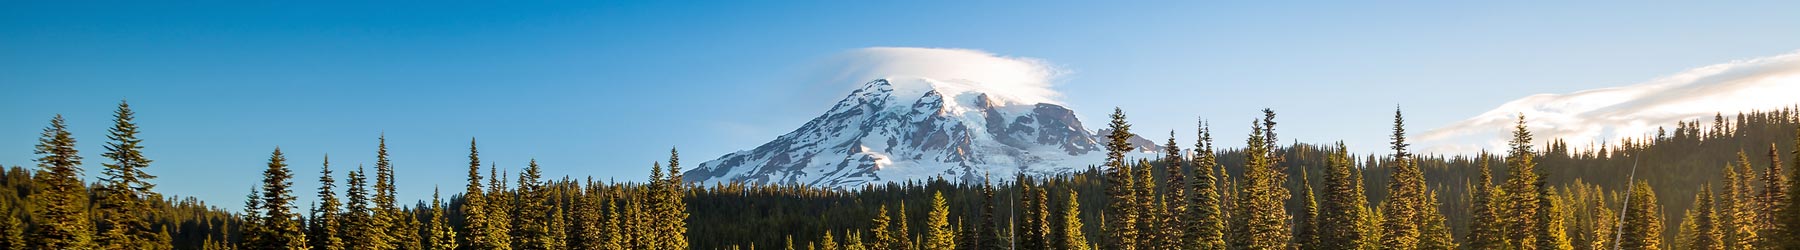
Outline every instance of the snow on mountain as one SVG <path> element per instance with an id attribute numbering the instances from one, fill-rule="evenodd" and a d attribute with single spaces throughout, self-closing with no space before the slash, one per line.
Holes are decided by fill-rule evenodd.
<path id="1" fill-rule="evenodd" d="M 980 181 L 984 175 L 1009 180 L 1014 174 L 1047 175 L 1074 171 L 1104 162 L 1104 138 L 1084 128 L 1072 110 L 1056 104 L 1035 101 L 984 88 L 980 84 L 963 81 L 948 81 L 917 77 L 891 78 L 867 82 L 821 115 L 795 130 L 751 150 L 733 152 L 702 164 L 686 172 L 683 178 L 704 185 L 731 182 L 751 184 L 799 184 L 830 187 L 853 188 L 871 184 L 939 177 L 959 181 Z M 1160 148 L 1140 137 L 1133 140 L 1140 150 L 1132 157 L 1154 157 Z"/>

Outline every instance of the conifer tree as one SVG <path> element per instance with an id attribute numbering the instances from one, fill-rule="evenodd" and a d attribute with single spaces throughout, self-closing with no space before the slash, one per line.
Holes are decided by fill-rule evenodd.
<path id="1" fill-rule="evenodd" d="M 1776 229 L 1779 237 L 1770 237 L 1779 240 L 1777 248 L 1800 248 L 1800 201 L 1792 200 L 1800 197 L 1800 127 L 1795 128 L 1795 144 L 1791 152 L 1792 157 L 1790 169 L 1786 171 L 1788 190 L 1787 196 L 1789 199 L 1783 209 L 1778 210 Z"/>
<path id="2" fill-rule="evenodd" d="M 505 224 L 489 216 L 490 202 L 487 194 L 483 194 L 482 178 L 479 172 L 480 168 L 480 160 L 475 138 L 471 138 L 469 160 L 468 182 L 464 194 L 464 203 L 460 208 L 462 213 L 464 227 L 462 232 L 463 240 L 463 246 L 472 249 L 496 249 L 505 250 L 511 248 L 508 235 L 500 224 Z"/>
<path id="3" fill-rule="evenodd" d="M 342 227 L 340 209 L 341 204 L 334 191 L 336 187 L 332 172 L 329 165 L 329 156 L 327 155 L 322 163 L 319 180 L 321 185 L 318 192 L 319 206 L 315 208 L 310 219 L 308 239 L 313 250 L 342 250 L 345 246 L 339 235 L 339 231 Z"/>
<path id="4" fill-rule="evenodd" d="M 1152 167 L 1147 159 L 1139 159 L 1133 168 L 1134 199 L 1138 202 L 1134 208 L 1138 216 L 1136 227 L 1139 236 L 1137 249 L 1154 249 L 1160 246 L 1166 246 L 1166 233 L 1162 229 L 1162 210 L 1158 205 L 1158 196 L 1156 192 L 1156 185 L 1151 171 Z"/>
<path id="5" fill-rule="evenodd" d="M 369 206 L 370 198 L 367 187 L 368 180 L 365 169 L 360 164 L 357 170 L 349 171 L 347 179 L 347 208 L 344 217 L 344 235 L 343 240 L 349 244 L 349 249 L 392 249 L 391 243 L 385 240 L 385 235 L 378 226 L 380 221 L 375 218 L 375 210 Z"/>
<path id="6" fill-rule="evenodd" d="M 951 249 L 957 246 L 954 231 L 950 226 L 948 218 L 949 214 L 947 203 L 941 192 L 934 192 L 932 200 L 932 207 L 927 216 L 924 247 L 926 249 Z"/>
<path id="7" fill-rule="evenodd" d="M 1696 196 L 1694 204 L 1689 210 L 1694 216 L 1692 223 L 1694 227 L 1694 235 L 1689 239 L 1687 248 L 1693 250 L 1719 250 L 1724 249 L 1723 240 L 1723 234 L 1721 233 L 1717 218 L 1718 214 L 1714 208 L 1713 195 L 1710 189 L 1710 185 L 1703 185 Z M 1686 224 L 1689 222 L 1685 221 L 1682 223 Z"/>
<path id="8" fill-rule="evenodd" d="M 1129 139 L 1133 136 L 1122 109 L 1115 108 L 1115 112 L 1111 116 L 1107 147 L 1107 161 L 1105 167 L 1106 183 L 1106 194 L 1109 198 L 1105 215 L 1109 217 L 1104 222 L 1105 239 L 1103 244 L 1114 247 L 1119 250 L 1135 250 L 1138 245 L 1138 218 L 1136 206 L 1139 202 L 1136 198 L 1131 168 L 1125 161 L 1125 154 L 1133 149 Z"/>
<path id="9" fill-rule="evenodd" d="M 400 249 L 404 246 L 417 242 L 416 231 L 408 227 L 406 215 L 402 214 L 396 203 L 396 187 L 393 182 L 394 174 L 385 143 L 385 135 L 381 135 L 378 140 L 375 180 L 373 187 L 374 194 L 371 207 L 371 227 L 379 231 L 371 236 L 378 238 L 377 242 L 384 243 L 376 245 L 376 249 Z"/>
<path id="10" fill-rule="evenodd" d="M 869 242 L 869 249 L 876 250 L 883 250 L 894 249 L 893 246 L 898 239 L 893 238 L 895 234 L 891 232 L 891 220 L 887 213 L 889 213 L 885 204 L 879 206 L 877 213 L 872 221 L 871 237 L 872 241 Z"/>
<path id="11" fill-rule="evenodd" d="M 519 212 L 513 216 L 515 225 L 518 229 L 512 231 L 515 241 L 515 248 L 532 250 L 545 249 L 551 248 L 553 238 L 550 226 L 551 216 L 543 212 L 551 211 L 548 194 L 541 180 L 541 170 L 533 158 L 525 170 L 518 177 Z M 657 164 L 656 174 L 660 175 L 661 167 Z"/>
<path id="12" fill-rule="evenodd" d="M 820 241 L 818 250 L 838 250 L 838 245 L 835 240 L 831 232 L 832 231 L 827 230 L 824 235 Z"/>
<path id="13" fill-rule="evenodd" d="M 260 229 L 259 241 L 252 245 L 254 249 L 307 249 L 305 236 L 299 222 L 300 216 L 295 212 L 293 202 L 295 198 L 292 194 L 292 175 L 279 148 L 275 148 L 271 156 L 264 177 L 261 201 L 263 215 L 260 219 Z"/>
<path id="14" fill-rule="evenodd" d="M 1756 238 L 1754 227 L 1754 212 L 1748 203 L 1752 203 L 1749 187 L 1749 177 L 1752 172 L 1744 154 L 1740 150 L 1739 155 L 1743 169 L 1741 173 L 1737 165 L 1726 164 L 1724 174 L 1726 191 L 1722 196 L 1719 210 L 1721 223 L 1721 232 L 1725 234 L 1723 242 L 1726 250 L 1743 250 L 1752 249 L 1752 244 Z"/>
<path id="15" fill-rule="evenodd" d="M 440 198 L 438 189 L 434 188 L 430 216 L 430 224 L 427 231 L 425 249 L 430 250 L 452 250 L 457 248 L 456 233 L 449 225 L 446 212 L 443 205 L 444 201 Z"/>
<path id="16" fill-rule="evenodd" d="M 600 212 L 599 207 L 601 194 L 591 176 L 585 182 L 586 187 L 572 192 L 578 196 L 573 199 L 571 213 L 572 221 L 569 247 L 575 249 L 602 249 L 604 237 L 601 225 L 604 219 Z"/>
<path id="17" fill-rule="evenodd" d="M 1396 107 L 1390 147 L 1394 152 L 1391 159 L 1394 166 L 1388 187 L 1388 200 L 1383 203 L 1383 230 L 1382 245 L 1395 249 L 1416 249 L 1419 241 L 1419 210 L 1423 205 L 1422 199 L 1425 193 L 1425 182 L 1423 174 L 1411 157 L 1407 149 L 1404 127 L 1404 121 L 1400 110 Z"/>
<path id="18" fill-rule="evenodd" d="M 1195 171 L 1197 179 L 1191 184 L 1193 190 L 1189 197 L 1185 230 L 1189 239 L 1183 249 L 1194 250 L 1199 249 L 1203 250 L 1224 249 L 1225 245 L 1223 232 L 1225 228 L 1223 214 L 1220 207 L 1223 202 L 1220 198 L 1220 181 L 1213 170 L 1217 165 L 1209 129 L 1205 122 L 1199 122 L 1198 136 L 1191 165 Z M 1074 202 L 1074 197 L 1071 197 L 1071 206 Z"/>
<path id="19" fill-rule="evenodd" d="M 1509 173 L 1505 193 L 1508 195 L 1503 219 L 1506 223 L 1504 227 L 1509 239 L 1513 241 L 1513 248 L 1519 250 L 1528 250 L 1535 249 L 1539 229 L 1537 212 L 1539 204 L 1539 178 L 1534 160 L 1535 154 L 1531 145 L 1532 135 L 1526 126 L 1525 117 L 1520 114 L 1515 129 L 1509 142 L 1509 155 L 1507 159 Z"/>
<path id="20" fill-rule="evenodd" d="M 1163 211 L 1158 211 L 1162 220 L 1158 223 L 1161 228 L 1157 229 L 1162 234 L 1163 247 L 1192 245 L 1189 241 L 1189 237 L 1185 236 L 1186 214 L 1188 197 L 1184 189 L 1188 188 L 1185 172 L 1187 168 L 1182 152 L 1174 137 L 1174 131 L 1170 131 L 1170 137 L 1164 146 L 1165 152 L 1163 160 L 1166 164 L 1166 173 L 1167 185 L 1160 201 L 1166 204 L 1159 204 L 1165 207 Z"/>
<path id="21" fill-rule="evenodd" d="M 607 223 L 601 228 L 604 230 L 603 237 L 603 241 L 600 249 L 615 250 L 621 250 L 626 249 L 625 236 L 621 235 L 622 229 L 620 224 L 624 223 L 619 212 L 618 200 L 622 197 L 613 195 L 605 201 L 608 205 L 606 216 Z"/>
<path id="22" fill-rule="evenodd" d="M 260 187 L 252 187 L 250 193 L 246 196 L 246 200 L 243 211 L 240 216 L 243 225 L 240 231 L 240 240 L 237 242 L 238 248 L 247 249 L 261 249 L 257 246 L 263 242 L 262 238 L 265 233 L 263 228 L 263 213 L 262 196 Z M 226 243 L 230 240 L 222 239 L 220 243 Z"/>
<path id="23" fill-rule="evenodd" d="M 890 248 L 895 249 L 914 249 L 915 244 L 923 244 L 923 241 L 914 238 L 909 232 L 909 228 L 905 203 L 900 203 L 897 208 L 896 212 L 896 216 L 891 227 L 892 233 L 891 239 L 894 239 Z"/>
<path id="24" fill-rule="evenodd" d="M 1061 231 L 1062 238 L 1058 249 L 1065 250 L 1087 250 L 1089 245 L 1087 238 L 1082 230 L 1084 226 L 1080 218 L 1080 211 L 1077 192 L 1071 189 L 1062 216 L 1062 223 Z"/>
<path id="25" fill-rule="evenodd" d="M 1233 239 L 1236 248 L 1265 249 L 1287 249 L 1292 238 L 1291 231 L 1287 224 L 1290 216 L 1283 209 L 1289 193 L 1281 184 L 1286 182 L 1277 165 L 1276 154 L 1270 141 L 1275 133 L 1264 128 L 1271 128 L 1274 124 L 1272 111 L 1265 108 L 1265 118 L 1260 121 L 1253 121 L 1252 132 L 1247 141 L 1245 174 L 1238 201 L 1239 210 L 1244 218 L 1242 226 L 1237 226 L 1243 234 L 1243 239 Z"/>
<path id="26" fill-rule="evenodd" d="M 686 195 L 685 183 L 682 175 L 678 152 L 673 147 L 670 152 L 669 169 L 664 190 L 665 199 L 662 205 L 662 211 L 659 218 L 664 219 L 663 227 L 658 231 L 664 234 L 663 238 L 664 242 L 663 246 L 669 249 L 688 249 L 686 220 L 688 216 L 684 199 Z"/>
<path id="27" fill-rule="evenodd" d="M 1625 249 L 1634 249 L 1657 250 L 1661 249 L 1661 233 L 1663 229 L 1661 210 L 1654 192 L 1647 181 L 1638 181 L 1631 190 L 1628 204 L 1628 208 L 1625 212 L 1623 232 L 1619 247 Z"/>
<path id="28" fill-rule="evenodd" d="M 862 239 L 861 233 L 853 232 L 845 232 L 846 238 L 847 238 L 843 248 L 845 250 L 868 250 L 868 247 L 866 247 L 865 243 Z"/>
<path id="29" fill-rule="evenodd" d="M 23 250 L 28 248 L 25 236 L 26 225 L 19 218 L 19 216 L 13 214 L 15 204 L 14 201 L 0 201 L 0 215 L 5 217 L 0 219 L 0 249 L 11 250 Z"/>
<path id="30" fill-rule="evenodd" d="M 1768 153 L 1770 164 L 1762 176 L 1763 187 L 1761 191 L 1761 201 L 1757 225 L 1758 235 L 1764 236 L 1759 243 L 1759 248 L 1768 249 L 1780 247 L 1779 242 L 1783 241 L 1775 238 L 1782 234 L 1779 217 L 1790 201 L 1788 196 L 1791 186 L 1784 170 L 1775 144 L 1771 143 Z"/>
<path id="31" fill-rule="evenodd" d="M 1472 191 L 1472 198 L 1470 204 L 1473 217 L 1470 223 L 1470 231 L 1467 242 L 1470 249 L 1500 249 L 1508 245 L 1504 221 L 1504 210 L 1500 198 L 1505 197 L 1504 191 L 1493 185 L 1489 163 L 1488 153 L 1482 152 L 1478 158 L 1480 174 L 1475 187 Z"/>
<path id="32" fill-rule="evenodd" d="M 996 221 L 995 208 L 994 188 L 990 181 L 984 181 L 983 192 L 984 199 L 982 214 L 983 220 L 979 230 L 976 231 L 979 245 L 981 249 L 1002 249 L 1005 245 L 1000 237 L 999 228 Z"/>
<path id="33" fill-rule="evenodd" d="M 1380 241 L 1382 234 L 1380 224 L 1383 220 L 1382 215 L 1379 209 L 1380 204 L 1369 204 L 1365 201 L 1358 204 L 1361 216 L 1358 226 L 1362 232 L 1364 232 L 1363 238 L 1359 241 L 1358 248 L 1368 250 L 1381 249 Z M 1363 181 L 1362 173 L 1362 169 L 1357 169 L 1352 172 L 1353 174 L 1352 180 L 1356 182 L 1355 186 L 1360 187 L 1367 187 Z M 1358 188 L 1353 191 L 1355 197 L 1367 197 L 1362 188 Z M 1348 155 L 1344 158 L 1348 159 Z"/>
<path id="34" fill-rule="evenodd" d="M 1015 244 L 1017 249 L 1048 249 L 1048 225 L 1044 222 L 1047 218 L 1042 206 L 1040 189 L 1033 186 L 1031 180 L 1020 173 L 1015 181 L 1020 188 L 1019 196 L 1020 214 L 1015 224 L 1017 228 L 1013 231 L 1016 235 Z"/>
<path id="35" fill-rule="evenodd" d="M 1535 248 L 1542 250 L 1568 250 L 1573 248 L 1571 243 L 1567 236 L 1567 229 L 1562 215 L 1565 208 L 1553 188 L 1545 187 L 1540 185 L 1539 202 L 1536 221 L 1540 228 L 1536 236 Z"/>
<path id="36" fill-rule="evenodd" d="M 1302 168 L 1301 175 L 1301 179 L 1302 197 L 1300 198 L 1301 206 L 1301 211 L 1295 219 L 1293 223 L 1295 228 L 1294 237 L 1294 247 L 1301 249 L 1314 249 L 1320 247 L 1318 233 L 1319 235 L 1318 206 L 1314 196 L 1313 189 L 1306 171 Z"/>
<path id="37" fill-rule="evenodd" d="M 155 186 L 149 182 L 157 177 L 144 172 L 151 162 L 142 153 L 142 139 L 137 138 L 138 126 L 133 122 L 134 113 L 126 102 L 121 101 L 114 113 L 114 123 L 109 132 L 104 155 L 112 162 L 104 164 L 105 170 L 95 193 L 99 196 L 97 207 L 100 219 L 96 224 L 100 234 L 94 239 L 100 249 L 137 249 L 164 248 L 168 246 L 156 246 L 151 242 L 156 236 L 146 218 L 152 212 L 141 202 L 156 199 L 151 189 Z"/>
<path id="38" fill-rule="evenodd" d="M 1433 250 L 1447 250 L 1458 249 L 1458 245 L 1448 226 L 1446 225 L 1447 217 L 1438 209 L 1441 205 L 1438 199 L 1438 193 L 1433 190 L 1427 190 L 1425 196 L 1424 205 L 1420 211 L 1420 219 L 1423 224 L 1419 227 L 1421 235 L 1419 245 L 1419 249 Z"/>
<path id="39" fill-rule="evenodd" d="M 544 238 L 545 245 L 545 249 L 568 249 L 567 240 L 567 222 L 563 215 L 565 211 L 562 208 L 563 206 L 559 204 L 550 204 L 547 225 L 548 232 Z M 552 203 L 559 203 L 557 199 L 552 198 Z"/>
<path id="40" fill-rule="evenodd" d="M 1612 241 L 1618 236 L 1614 233 L 1617 228 L 1619 216 L 1618 218 L 1605 201 L 1605 192 L 1595 192 L 1592 198 L 1593 204 L 1591 208 L 1593 211 L 1592 216 L 1594 219 L 1594 229 L 1591 235 L 1588 249 L 1594 250 L 1603 249 L 1614 245 Z"/>
<path id="41" fill-rule="evenodd" d="M 80 176 L 83 171 L 80 166 L 82 158 L 75 147 L 76 141 L 68 130 L 61 115 L 56 115 L 51 121 L 51 125 L 44 129 L 34 151 L 37 155 L 38 171 L 35 175 L 37 182 L 42 184 L 44 188 L 41 192 L 33 194 L 31 199 L 41 205 L 38 209 L 30 210 L 36 212 L 35 216 L 44 222 L 33 227 L 32 240 L 31 244 L 37 249 L 78 249 L 91 248 L 93 231 L 86 207 L 88 195 Z"/>
<path id="42" fill-rule="evenodd" d="M 1354 179 L 1356 170 L 1351 164 L 1347 150 L 1343 143 L 1339 142 L 1328 157 L 1325 180 L 1324 202 L 1318 220 L 1318 246 L 1314 249 L 1358 249 L 1364 245 L 1363 241 L 1370 233 L 1359 225 L 1366 209 L 1366 199 L 1361 192 L 1360 182 Z"/>

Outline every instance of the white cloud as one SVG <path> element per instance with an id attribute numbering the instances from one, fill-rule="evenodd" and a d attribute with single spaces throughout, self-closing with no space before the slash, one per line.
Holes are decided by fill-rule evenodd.
<path id="1" fill-rule="evenodd" d="M 860 83 L 875 79 L 912 78 L 934 79 L 933 84 L 950 84 L 955 86 L 935 86 L 939 88 L 957 88 L 986 93 L 1006 99 L 1027 103 L 1059 103 L 1061 94 L 1051 89 L 1054 79 L 1066 72 L 1052 66 L 1046 61 L 1034 58 L 1002 56 L 979 50 L 943 48 L 885 47 L 873 47 L 849 51 L 832 59 L 830 66 L 836 68 L 834 75 L 827 81 L 838 83 Z"/>
<path id="2" fill-rule="evenodd" d="M 1537 94 L 1509 102 L 1482 114 L 1418 136 L 1418 144 L 1427 152 L 1450 154 L 1470 154 L 1485 148 L 1491 151 L 1505 148 L 1505 141 L 1519 114 L 1524 114 L 1538 147 L 1547 139 L 1562 138 L 1575 148 L 1615 141 L 1622 138 L 1653 136 L 1660 125 L 1672 128 L 1675 122 L 1711 116 L 1718 112 L 1731 113 L 1754 110 L 1768 110 L 1800 103 L 1800 51 L 1785 54 L 1700 67 L 1635 85 L 1587 90 L 1564 94 Z"/>

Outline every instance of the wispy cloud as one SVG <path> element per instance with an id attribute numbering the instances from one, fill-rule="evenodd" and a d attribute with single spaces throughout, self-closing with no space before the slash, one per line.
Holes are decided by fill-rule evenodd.
<path id="1" fill-rule="evenodd" d="M 957 87 L 976 88 L 970 90 L 1008 97 L 1018 101 L 1030 103 L 1058 103 L 1061 94 L 1051 89 L 1054 79 L 1067 72 L 1053 66 L 1041 59 L 1003 56 L 981 50 L 945 48 L 888 47 L 872 47 L 850 51 L 833 58 L 833 65 L 836 69 L 830 81 L 842 83 L 859 83 L 880 78 L 900 78 L 909 77 L 926 78 L 942 82 L 959 83 Z"/>
<path id="2" fill-rule="evenodd" d="M 1575 146 L 1604 143 L 1626 138 L 1654 135 L 1659 126 L 1670 126 L 1678 121 L 1711 116 L 1719 112 L 1730 113 L 1760 109 L 1767 110 L 1800 103 L 1800 52 L 1731 62 L 1701 67 L 1634 85 L 1587 90 L 1564 94 L 1538 94 L 1512 101 L 1479 115 L 1418 136 L 1419 145 L 1428 152 L 1451 154 L 1468 154 L 1484 149 L 1505 148 L 1505 140 L 1519 114 L 1524 114 L 1531 131 L 1540 142 L 1552 138 L 1560 138 Z"/>

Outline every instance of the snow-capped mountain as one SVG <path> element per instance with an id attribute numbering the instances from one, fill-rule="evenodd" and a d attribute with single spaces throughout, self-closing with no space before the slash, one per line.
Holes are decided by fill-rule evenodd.
<path id="1" fill-rule="evenodd" d="M 749 184 L 802 184 L 816 186 L 851 188 L 873 183 L 942 177 L 950 180 L 979 181 L 985 175 L 1008 180 L 1016 173 L 1044 175 L 1073 171 L 1104 162 L 1104 138 L 1084 128 L 1072 110 L 1056 104 L 1039 102 L 1029 103 L 998 90 L 986 89 L 975 83 L 916 78 L 887 78 L 865 83 L 826 112 L 795 130 L 751 150 L 732 152 L 685 172 L 684 179 L 705 185 L 734 181 Z M 1139 146 L 1138 157 L 1152 155 L 1160 149 L 1142 138 L 1134 138 L 1133 144 Z"/>

